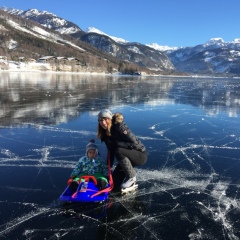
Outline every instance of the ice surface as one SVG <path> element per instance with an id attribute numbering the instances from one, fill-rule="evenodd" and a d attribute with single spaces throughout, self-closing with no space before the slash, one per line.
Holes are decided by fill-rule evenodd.
<path id="1" fill-rule="evenodd" d="M 101 239 L 240 239 L 240 174 L 240 127 L 239 123 L 240 97 L 240 80 L 235 79 L 191 78 L 121 77 L 80 75 L 4 73 L 0 81 L 1 100 L 0 125 L 0 214 L 0 239 L 74 239 L 78 238 Z M 58 198 L 65 188 L 69 176 L 78 158 L 85 153 L 85 147 L 91 137 L 96 139 L 97 113 L 102 107 L 122 112 L 128 125 L 147 147 L 149 158 L 145 165 L 137 168 L 137 177 L 138 189 L 134 192 L 124 196 L 117 192 L 110 193 L 108 203 L 94 204 L 63 204 Z M 96 140 L 101 156 L 106 158 L 106 148 L 100 141 Z"/>

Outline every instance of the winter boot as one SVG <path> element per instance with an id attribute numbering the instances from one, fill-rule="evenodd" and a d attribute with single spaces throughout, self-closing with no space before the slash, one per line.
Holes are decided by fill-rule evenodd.
<path id="1" fill-rule="evenodd" d="M 127 179 L 122 183 L 121 187 L 124 189 L 133 187 L 136 183 L 136 175 L 135 177 Z"/>

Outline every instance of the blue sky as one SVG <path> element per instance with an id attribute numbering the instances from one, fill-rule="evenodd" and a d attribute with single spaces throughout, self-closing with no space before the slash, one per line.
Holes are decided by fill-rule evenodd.
<path id="1" fill-rule="evenodd" d="M 146 44 L 156 43 L 163 46 L 179 47 L 192 46 L 205 43 L 211 38 L 223 38 L 224 41 L 231 42 L 236 38 L 240 38 L 240 16 L 239 12 L 240 6 L 240 0 L 147 0 L 124 0 L 120 1 L 108 0 L 88 0 L 84 1 L 78 0 L 4 0 L 0 0 L 0 7 L 6 6 L 24 10 L 35 8 L 41 11 L 45 10 L 74 23 L 78 25 L 83 31 L 88 27 L 94 27 L 109 35 L 122 38 L 128 41 Z"/>

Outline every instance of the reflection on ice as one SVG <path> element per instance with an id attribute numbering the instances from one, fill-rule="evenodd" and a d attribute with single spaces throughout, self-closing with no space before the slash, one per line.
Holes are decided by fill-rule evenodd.
<path id="1" fill-rule="evenodd" d="M 3 124 L 15 124 L 34 120 L 34 122 L 52 124 L 66 123 L 68 119 L 72 119 L 81 114 L 82 109 L 86 109 L 98 111 L 102 106 L 111 107 L 122 105 L 122 107 L 131 104 L 143 104 L 152 106 L 154 111 L 154 106 L 164 105 L 189 104 L 203 109 L 208 115 L 213 116 L 220 114 L 222 111 L 226 111 L 230 117 L 236 117 L 239 113 L 239 104 L 240 102 L 238 93 L 240 88 L 239 80 L 227 79 L 205 79 L 161 78 L 160 82 L 158 78 L 151 77 L 131 78 L 120 76 L 98 76 L 86 75 L 68 74 L 10 73 L 1 73 L 0 90 L 2 94 L 2 99 L 0 115 Z M 7 118 L 12 120 L 6 123 Z M 24 92 L 20 90 L 24 88 Z"/>
<path id="2" fill-rule="evenodd" d="M 219 79 L 137 78 L 102 76 L 98 77 L 73 75 L 31 75 L 32 79 L 23 74 L 4 74 L 0 81 L 1 100 L 0 155 L 0 187 L 1 191 L 0 204 L 0 239 L 73 239 L 84 236 L 90 239 L 205 239 L 240 239 L 240 180 L 239 176 L 240 164 L 239 88 L 240 84 L 236 79 Z M 77 160 L 85 151 L 86 143 L 92 138 L 96 138 L 96 115 L 103 106 L 109 108 L 115 112 L 122 111 L 128 125 L 147 146 L 149 157 L 147 164 L 137 169 L 138 190 L 125 196 L 112 192 L 107 203 L 89 206 L 78 204 L 63 204 L 58 200 L 67 183 L 68 178 Z M 105 159 L 107 154 L 104 145 L 97 141 L 100 153 Z"/>

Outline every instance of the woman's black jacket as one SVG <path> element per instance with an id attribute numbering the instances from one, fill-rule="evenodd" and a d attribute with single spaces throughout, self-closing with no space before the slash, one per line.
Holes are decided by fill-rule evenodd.
<path id="1" fill-rule="evenodd" d="M 111 158 L 110 156 L 111 162 L 111 166 L 113 163 L 115 153 L 115 149 L 121 147 L 119 148 L 133 149 L 141 152 L 145 152 L 146 150 L 145 146 L 142 143 L 132 132 L 128 127 L 124 121 L 120 122 L 114 122 L 112 123 L 111 132 L 111 136 L 107 136 L 105 132 L 101 140 L 102 141 L 104 141 L 107 147 L 110 152 Z"/>

